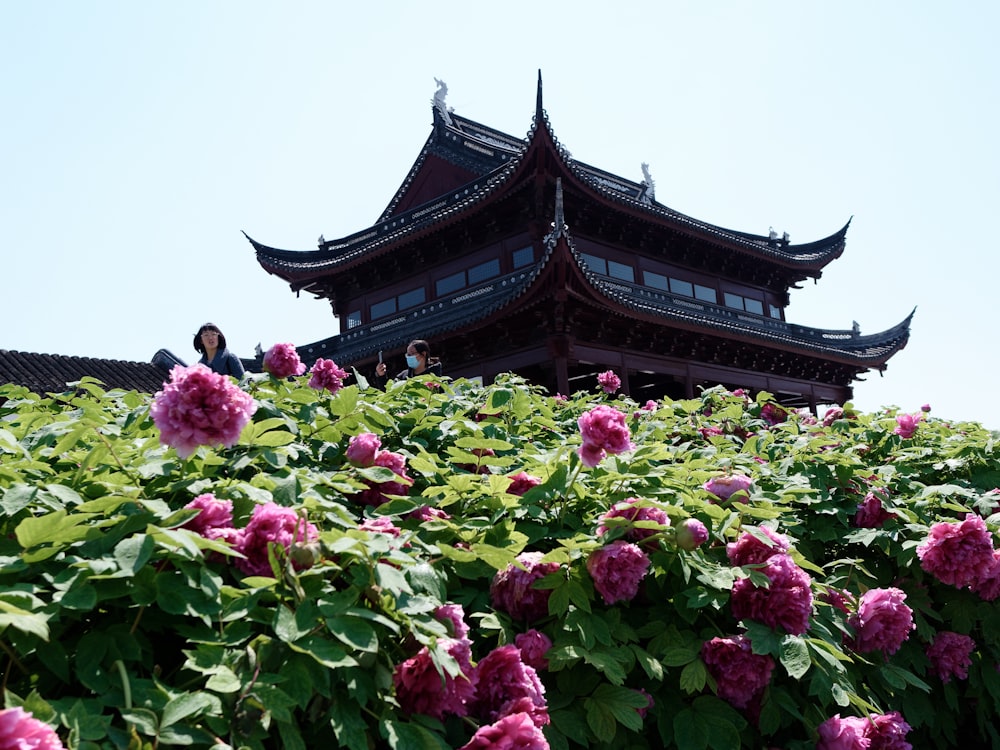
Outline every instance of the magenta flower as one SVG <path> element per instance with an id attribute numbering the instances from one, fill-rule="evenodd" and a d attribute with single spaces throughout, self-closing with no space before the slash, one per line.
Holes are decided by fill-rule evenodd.
<path id="1" fill-rule="evenodd" d="M 438 508 L 427 505 L 423 505 L 406 514 L 408 519 L 414 519 L 422 522 L 440 519 L 445 520 L 452 518 L 449 514 Z"/>
<path id="2" fill-rule="evenodd" d="M 541 730 L 537 727 L 528 713 L 520 712 L 504 716 L 494 723 L 479 728 L 467 743 L 458 750 L 549 750 L 549 744 Z"/>
<path id="3" fill-rule="evenodd" d="M 181 458 L 187 458 L 200 446 L 233 446 L 238 442 L 241 432 L 257 409 L 257 403 L 226 376 L 215 373 L 201 363 L 189 367 L 175 366 L 170 373 L 171 380 L 155 395 L 149 412 L 160 433 L 160 443 L 174 447 Z"/>
<path id="4" fill-rule="evenodd" d="M 449 627 L 452 637 L 461 640 L 468 640 L 469 628 L 465 621 L 465 617 L 464 608 L 459 604 L 446 604 L 438 606 L 434 613 L 434 617 L 438 620 L 449 625 Z"/>
<path id="5" fill-rule="evenodd" d="M 194 498 L 185 508 L 196 508 L 200 513 L 184 523 L 183 527 L 208 538 L 216 538 L 209 533 L 219 529 L 231 528 L 233 524 L 232 507 L 232 502 L 228 500 L 220 500 L 210 493 L 205 493 Z"/>
<path id="6" fill-rule="evenodd" d="M 861 596 L 856 613 L 848 617 L 848 624 L 855 630 L 854 649 L 863 653 L 881 650 L 885 656 L 894 654 L 908 638 L 911 630 L 915 628 L 912 611 L 905 603 L 906 593 L 897 588 L 878 588 L 868 590 Z"/>
<path id="7" fill-rule="evenodd" d="M 926 540 L 917 547 L 917 554 L 924 570 L 942 582 L 961 589 L 989 576 L 994 563 L 992 537 L 981 517 L 970 513 L 960 522 L 941 522 L 932 526 Z"/>
<path id="8" fill-rule="evenodd" d="M 906 722 L 897 710 L 883 715 L 873 714 L 869 716 L 870 724 L 867 730 L 867 735 L 872 741 L 871 750 L 912 750 L 912 745 L 906 741 L 906 736 L 911 729 L 910 725 Z"/>
<path id="9" fill-rule="evenodd" d="M 745 502 L 748 491 L 752 483 L 752 478 L 741 474 L 728 474 L 714 477 L 710 479 L 703 484 L 704 489 L 724 502 L 729 499 L 734 495 L 738 493 L 742 493 L 739 499 Z"/>
<path id="10" fill-rule="evenodd" d="M 583 443 L 578 452 L 584 465 L 593 468 L 604 458 L 605 453 L 618 454 L 632 449 L 629 430 L 625 422 L 625 415 L 612 407 L 605 405 L 600 405 L 579 416 L 578 423 Z"/>
<path id="11" fill-rule="evenodd" d="M 852 520 L 852 525 L 858 528 L 881 528 L 887 520 L 894 518 L 895 514 L 885 510 L 880 495 L 875 492 L 868 492 L 862 503 L 858 505 L 855 515 Z"/>
<path id="12" fill-rule="evenodd" d="M 757 533 L 746 532 L 742 533 L 736 542 L 728 543 L 726 550 L 728 559 L 733 566 L 742 566 L 760 564 L 777 554 L 785 554 L 789 548 L 789 542 L 787 538 L 765 526 L 761 526 L 756 529 Z M 764 541 L 759 537 L 765 537 L 768 541 Z"/>
<path id="13" fill-rule="evenodd" d="M 801 635 L 808 629 L 812 606 L 811 579 L 807 573 L 796 565 L 788 554 L 779 554 L 768 557 L 761 571 L 771 581 L 767 588 L 760 588 L 753 584 L 750 578 L 740 578 L 733 585 L 730 602 L 732 613 L 737 620 L 747 619 L 762 623 L 774 628 L 780 628 L 792 635 Z"/>
<path id="14" fill-rule="evenodd" d="M 894 434 L 898 435 L 904 439 L 909 439 L 914 435 L 919 424 L 922 419 L 922 414 L 901 414 L 896 416 L 897 427 L 893 430 Z"/>
<path id="15" fill-rule="evenodd" d="M 393 680 L 397 699 L 403 712 L 407 714 L 422 714 L 441 720 L 447 715 L 466 716 L 469 712 L 469 707 L 475 697 L 477 676 L 471 662 L 471 648 L 468 640 L 456 638 L 442 638 L 438 640 L 438 647 L 447 652 L 459 665 L 461 672 L 458 676 L 438 672 L 428 647 L 422 647 L 417 654 L 397 665 L 394 671 Z"/>
<path id="16" fill-rule="evenodd" d="M 925 404 L 921 406 L 921 411 L 924 413 L 928 413 L 932 410 L 930 404 Z"/>
<path id="17" fill-rule="evenodd" d="M 268 555 L 268 547 L 273 544 L 282 547 L 287 553 L 293 544 L 306 544 L 316 541 L 319 535 L 316 527 L 298 515 L 294 509 L 269 503 L 255 506 L 250 520 L 236 546 L 236 550 L 244 555 L 246 559 L 237 559 L 236 564 L 245 574 L 268 576 L 273 574 Z"/>
<path id="18" fill-rule="evenodd" d="M 378 533 L 383 533 L 393 537 L 399 537 L 402 531 L 396 526 L 388 516 L 378 516 L 373 518 L 366 518 L 359 524 L 358 528 L 369 532 Z"/>
<path id="19" fill-rule="evenodd" d="M 769 402 L 763 405 L 760 414 L 761 418 L 771 426 L 782 423 L 788 419 L 788 411 L 782 407 Z"/>
<path id="20" fill-rule="evenodd" d="M 265 354 L 263 360 L 264 369 L 277 378 L 284 378 L 301 375 L 305 372 L 305 366 L 301 361 L 294 345 L 289 343 L 276 343 Z"/>
<path id="21" fill-rule="evenodd" d="M 524 663 L 520 649 L 515 644 L 496 647 L 476 665 L 476 697 L 470 708 L 470 713 L 484 721 L 494 721 L 506 715 L 519 712 L 526 712 L 538 728 L 548 724 L 549 719 L 544 687 L 533 668 Z"/>
<path id="22" fill-rule="evenodd" d="M 611 394 L 615 393 L 621 387 L 621 381 L 617 374 L 612 369 L 596 375 L 598 383 L 606 393 Z"/>
<path id="23" fill-rule="evenodd" d="M 676 528 L 675 542 L 679 548 L 688 551 L 692 551 L 697 548 L 707 541 L 709 536 L 708 531 L 703 522 L 694 518 L 687 518 Z"/>
<path id="24" fill-rule="evenodd" d="M 850 717 L 842 718 L 837 714 L 823 722 L 818 728 L 820 740 L 816 747 L 817 750 L 912 750 L 912 745 L 904 739 L 911 728 L 899 712 L 894 711 L 887 714 L 873 714 L 868 717 Z"/>
<path id="25" fill-rule="evenodd" d="M 656 401 L 649 399 L 641 408 L 645 411 L 656 411 L 658 408 L 658 404 Z"/>
<path id="26" fill-rule="evenodd" d="M 1000 550 L 994 550 L 993 555 L 993 561 L 986 571 L 977 578 L 970 587 L 972 591 L 979 595 L 984 601 L 993 601 L 1000 597 Z"/>
<path id="27" fill-rule="evenodd" d="M 528 491 L 541 483 L 541 479 L 522 471 L 511 477 L 511 482 L 507 489 L 507 493 L 518 496 L 522 496 Z"/>
<path id="28" fill-rule="evenodd" d="M 597 530 L 598 535 L 606 534 L 611 528 L 623 528 L 625 532 L 625 538 L 634 541 L 641 541 L 657 534 L 670 525 L 670 521 L 665 512 L 658 507 L 648 504 L 642 505 L 643 501 L 635 496 L 617 503 L 608 511 L 600 517 L 600 524 Z M 609 519 L 622 519 L 627 523 L 612 524 L 609 528 L 606 524 Z M 636 527 L 636 522 L 644 522 L 648 524 L 654 524 L 660 528 Z"/>
<path id="29" fill-rule="evenodd" d="M 530 629 L 524 633 L 521 633 L 515 636 L 514 645 L 520 649 L 523 662 L 537 671 L 536 672 L 548 670 L 549 662 L 545 655 L 552 648 L 553 644 L 550 638 L 542 632 L 535 629 Z"/>
<path id="30" fill-rule="evenodd" d="M 590 553 L 586 562 L 586 567 L 592 578 L 596 589 L 602 596 L 606 604 L 610 605 L 620 601 L 630 601 L 637 595 L 639 586 L 649 569 L 650 561 L 645 552 L 635 544 L 619 539 Z"/>
<path id="31" fill-rule="evenodd" d="M 823 426 L 828 427 L 832 425 L 836 421 L 843 418 L 845 414 L 843 408 L 839 407 L 833 407 L 826 411 L 823 418 L 822 423 Z"/>
<path id="32" fill-rule="evenodd" d="M 849 717 L 841 718 L 839 714 L 835 714 L 817 727 L 819 741 L 816 746 L 816 750 L 869 750 L 871 746 L 871 740 L 867 735 L 870 720 L 860 717 Z"/>
<path id="33" fill-rule="evenodd" d="M 633 691 L 646 698 L 648 704 L 644 707 L 635 709 L 641 718 L 645 718 L 647 715 L 649 710 L 655 706 L 655 701 L 652 695 L 651 695 L 645 690 L 641 688 Z"/>
<path id="34" fill-rule="evenodd" d="M 376 455 L 381 446 L 380 439 L 374 434 L 369 432 L 365 432 L 354 436 L 350 439 L 346 455 L 347 459 L 353 464 L 358 466 L 367 467 L 373 465 L 375 460 Z"/>
<path id="35" fill-rule="evenodd" d="M 316 390 L 326 390 L 335 395 L 343 386 L 343 381 L 348 377 L 348 373 L 331 360 L 319 358 L 315 362 L 310 370 L 311 377 L 307 385 Z"/>
<path id="36" fill-rule="evenodd" d="M 700 653 L 703 662 L 716 683 L 717 695 L 735 707 L 741 709 L 746 709 L 761 695 L 769 683 L 775 665 L 772 657 L 765 654 L 753 654 L 750 639 L 745 635 L 737 635 L 724 638 L 716 637 L 704 643 Z"/>
<path id="37" fill-rule="evenodd" d="M 511 564 L 496 573 L 490 587 L 491 600 L 494 608 L 507 612 L 514 620 L 531 622 L 548 615 L 548 601 L 551 591 L 547 589 L 536 589 L 532 587 L 536 581 L 559 569 L 559 564 L 554 562 L 542 563 L 543 552 L 523 552 L 516 558 L 520 565 Z"/>
<path id="38" fill-rule="evenodd" d="M 941 631 L 935 637 L 933 643 L 926 649 L 926 654 L 931 663 L 933 672 L 946 684 L 954 677 L 960 680 L 968 679 L 968 669 L 971 664 L 971 655 L 976 646 L 975 641 L 969 636 L 949 631 Z"/>
<path id="39" fill-rule="evenodd" d="M 33 717 L 31 713 L 20 707 L 15 707 L 0 710 L 0 750 L 66 750 L 55 731 L 47 724 Z"/>
<path id="40" fill-rule="evenodd" d="M 386 450 L 375 450 L 379 444 L 378 438 L 370 433 L 363 433 L 351 439 L 346 456 L 349 460 L 362 466 L 379 466 L 389 469 L 403 481 L 390 480 L 383 482 L 376 482 L 365 479 L 368 488 L 354 495 L 354 499 L 365 505 L 376 507 L 389 500 L 391 496 L 404 496 L 408 494 L 410 481 L 405 465 L 405 456 Z"/>

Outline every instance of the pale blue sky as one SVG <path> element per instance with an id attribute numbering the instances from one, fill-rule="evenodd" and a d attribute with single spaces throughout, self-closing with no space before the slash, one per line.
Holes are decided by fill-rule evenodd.
<path id="1" fill-rule="evenodd" d="M 513 2 L 498 4 L 367 3 L 161 2 L 7 2 L 0 13 L 0 62 L 3 68 L 0 191 L 4 289 L 0 348 L 146 361 L 161 347 L 193 362 L 192 335 L 207 319 L 217 323 L 240 355 L 279 341 L 309 343 L 337 332 L 327 303 L 295 294 L 260 268 L 240 230 L 273 247 L 314 250 L 319 234 L 332 239 L 365 228 L 377 218 L 410 168 L 430 130 L 434 77 L 445 80 L 455 112 L 514 134 L 526 134 L 533 115 L 537 70 L 543 70 L 545 107 L 558 139 L 580 160 L 639 181 L 642 162 L 649 162 L 658 201 L 697 218 L 746 232 L 788 231 L 794 244 L 825 237 L 853 217 L 845 253 L 817 282 L 794 292 L 786 316 L 794 323 L 874 332 L 893 326 L 917 306 L 910 342 L 884 372 L 856 385 L 856 405 L 868 411 L 893 404 L 911 412 L 929 402 L 936 417 L 976 420 L 1000 430 L 994 302 L 998 260 L 994 219 L 1000 196 L 997 132 L 1000 68 L 995 37 L 1000 11 L 997 3 L 866 2 Z"/>

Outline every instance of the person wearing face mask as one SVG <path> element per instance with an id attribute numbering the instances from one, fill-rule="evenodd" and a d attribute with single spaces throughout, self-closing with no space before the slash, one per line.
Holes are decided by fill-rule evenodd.
<path id="1" fill-rule="evenodd" d="M 430 347 L 426 340 L 412 340 L 406 350 L 406 360 L 407 368 L 397 374 L 394 379 L 402 380 L 421 375 L 430 374 L 438 376 L 442 376 L 442 364 L 438 358 L 430 356 Z M 387 369 L 384 362 L 378 362 L 375 371 L 375 385 L 383 389 L 387 381 Z"/>

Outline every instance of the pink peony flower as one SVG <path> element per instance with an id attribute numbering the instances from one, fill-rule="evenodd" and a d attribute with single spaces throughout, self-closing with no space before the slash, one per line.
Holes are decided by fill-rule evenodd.
<path id="1" fill-rule="evenodd" d="M 872 740 L 866 736 L 869 725 L 869 720 L 861 717 L 851 717 L 841 718 L 839 714 L 835 714 L 817 727 L 819 741 L 816 746 L 816 750 L 869 750 Z"/>
<path id="2" fill-rule="evenodd" d="M 788 554 L 777 554 L 768 558 L 761 571 L 770 581 L 768 588 L 760 588 L 754 585 L 749 577 L 738 579 L 733 585 L 730 602 L 732 613 L 737 620 L 748 619 L 765 624 L 773 628 L 780 628 L 792 635 L 801 635 L 808 629 L 812 606 L 811 579 L 807 573 L 796 565 Z"/>
<path id="3" fill-rule="evenodd" d="M 914 435 L 919 424 L 922 419 L 922 414 L 901 414 L 896 416 L 897 427 L 893 430 L 894 434 L 898 435 L 904 439 L 909 439 Z"/>
<path id="4" fill-rule="evenodd" d="M 305 372 L 305 366 L 301 361 L 294 345 L 289 343 L 276 343 L 264 354 L 263 365 L 265 370 L 277 378 L 284 378 L 301 375 Z"/>
<path id="5" fill-rule="evenodd" d="M 692 551 L 706 542 L 709 536 L 708 531 L 704 524 L 700 520 L 693 518 L 687 518 L 679 525 L 676 530 L 675 542 L 679 548 L 688 551 Z"/>
<path id="6" fill-rule="evenodd" d="M 767 403 L 762 406 L 760 414 L 761 418 L 771 426 L 781 423 L 787 420 L 788 415 L 788 411 L 782 407 L 772 403 Z"/>
<path id="7" fill-rule="evenodd" d="M 839 407 L 833 407 L 825 412 L 822 422 L 823 426 L 828 427 L 838 420 L 844 418 L 845 413 L 843 408 Z"/>
<path id="8" fill-rule="evenodd" d="M 294 509 L 269 503 L 255 506 L 250 520 L 236 546 L 236 550 L 244 555 L 246 559 L 237 559 L 236 564 L 245 574 L 268 576 L 273 574 L 268 556 L 268 547 L 272 544 L 280 546 L 287 552 L 293 544 L 305 544 L 316 541 L 319 535 L 315 526 L 299 516 Z"/>
<path id="9" fill-rule="evenodd" d="M 402 482 L 393 480 L 382 482 L 375 482 L 365 479 L 368 488 L 354 495 L 354 499 L 365 505 L 376 507 L 389 500 L 389 496 L 404 496 L 408 494 L 410 480 L 405 468 L 405 456 L 386 450 L 378 450 L 374 455 L 371 465 L 387 468 L 403 480 Z M 368 460 L 367 446 L 363 444 L 358 447 L 358 455 L 361 460 Z M 347 452 L 349 459 L 354 442 L 353 438 Z M 355 437 L 361 438 L 364 434 Z"/>
<path id="10" fill-rule="evenodd" d="M 631 601 L 637 594 L 640 583 L 649 569 L 650 561 L 646 553 L 635 544 L 619 539 L 590 553 L 586 562 L 586 567 L 592 578 L 596 589 L 602 596 L 606 604 L 610 605 L 620 601 Z"/>
<path id="11" fill-rule="evenodd" d="M 348 373 L 331 360 L 319 358 L 315 362 L 310 370 L 311 375 L 308 386 L 316 390 L 326 390 L 335 395 L 343 386 L 343 381 L 348 377 Z"/>
<path id="12" fill-rule="evenodd" d="M 522 496 L 529 490 L 542 483 L 540 479 L 523 471 L 511 477 L 511 481 L 507 489 L 508 493 L 513 495 Z"/>
<path id="13" fill-rule="evenodd" d="M 610 529 L 604 524 L 610 519 L 621 518 L 629 523 L 623 524 L 613 524 L 610 528 L 625 528 L 625 538 L 634 541 L 640 541 L 659 534 L 662 529 L 655 528 L 635 527 L 635 522 L 645 522 L 652 523 L 664 528 L 669 526 L 670 522 L 665 512 L 656 506 L 646 505 L 639 505 L 643 502 L 640 498 L 632 497 L 616 504 L 600 518 L 601 523 L 597 530 L 598 536 L 607 533 Z"/>
<path id="14" fill-rule="evenodd" d="M 609 370 L 599 374 L 598 373 L 597 380 L 599 384 L 606 393 L 611 394 L 615 393 L 621 387 L 621 381 L 617 374 L 612 370 Z"/>
<path id="15" fill-rule="evenodd" d="M 407 516 L 408 519 L 414 519 L 423 522 L 437 519 L 446 520 L 452 518 L 449 514 L 438 508 L 427 505 L 423 505 L 410 512 Z"/>
<path id="16" fill-rule="evenodd" d="M 994 550 L 993 555 L 993 562 L 971 585 L 971 590 L 980 596 L 984 601 L 993 601 L 1000 597 L 1000 550 Z"/>
<path id="17" fill-rule="evenodd" d="M 653 400 L 648 400 L 641 408 L 645 411 L 656 411 L 658 408 L 658 403 Z"/>
<path id="18" fill-rule="evenodd" d="M 388 516 L 376 516 L 378 517 L 364 519 L 358 526 L 359 529 L 375 533 L 383 533 L 393 537 L 399 537 L 402 531 L 396 526 Z"/>
<path id="19" fill-rule="evenodd" d="M 866 736 L 872 740 L 871 750 L 912 750 L 912 745 L 906 741 L 906 736 L 911 729 L 910 725 L 906 722 L 897 710 L 883 715 L 873 714 L 869 716 L 870 724 L 866 731 Z"/>
<path id="20" fill-rule="evenodd" d="M 438 620 L 449 625 L 452 637 L 461 640 L 468 640 L 469 628 L 465 621 L 465 617 L 464 608 L 459 604 L 445 604 L 438 606 L 434 613 L 434 617 Z"/>
<path id="21" fill-rule="evenodd" d="M 354 436 L 350 439 L 346 455 L 347 459 L 353 464 L 358 466 L 367 467 L 373 465 L 375 460 L 376 455 L 381 446 L 380 439 L 373 433 L 365 432 Z"/>
<path id="22" fill-rule="evenodd" d="M 171 380 L 155 395 L 149 412 L 160 433 L 160 443 L 174 447 L 181 458 L 188 458 L 199 445 L 232 447 L 238 442 L 241 432 L 257 409 L 257 403 L 226 376 L 215 373 L 203 364 L 195 364 L 189 367 L 175 366 L 170 373 Z"/>
<path id="23" fill-rule="evenodd" d="M 475 697 L 477 676 L 471 662 L 471 648 L 468 640 L 456 638 L 443 638 L 438 640 L 438 646 L 454 658 L 462 673 L 456 676 L 439 672 L 427 647 L 423 647 L 417 654 L 396 666 L 393 676 L 397 699 L 403 712 L 407 714 L 422 714 L 441 720 L 447 715 L 466 716 L 469 712 L 469 707 Z"/>
<path id="24" fill-rule="evenodd" d="M 818 727 L 820 742 L 816 745 L 817 750 L 912 750 L 912 745 L 904 739 L 911 728 L 899 712 L 894 711 L 887 714 L 872 714 L 868 718 L 858 717 L 841 718 L 838 714 L 828 719 Z"/>
<path id="25" fill-rule="evenodd" d="M 645 690 L 641 688 L 633 691 L 646 698 L 648 704 L 644 707 L 635 709 L 641 718 L 645 718 L 647 715 L 649 710 L 655 706 L 655 702 L 652 696 Z"/>
<path id="26" fill-rule="evenodd" d="M 583 463 L 590 467 L 596 466 L 603 458 L 605 453 L 618 454 L 632 449 L 629 430 L 625 422 L 625 415 L 612 407 L 605 405 L 600 405 L 579 416 L 578 423 L 583 443 L 578 452 Z"/>
<path id="27" fill-rule="evenodd" d="M 745 532 L 741 534 L 737 541 L 727 544 L 726 552 L 731 565 L 738 567 L 763 563 L 772 556 L 786 553 L 789 548 L 789 541 L 785 536 L 777 533 L 765 526 L 761 526 L 756 529 L 758 533 Z M 767 543 L 760 539 L 760 535 L 771 541 Z"/>
<path id="28" fill-rule="evenodd" d="M 740 499 L 745 500 L 745 495 L 748 491 L 752 483 L 752 478 L 741 474 L 728 474 L 714 477 L 703 484 L 704 489 L 724 502 L 729 499 L 734 495 L 738 493 L 745 493 Z"/>
<path id="29" fill-rule="evenodd" d="M 971 655 L 976 646 L 975 641 L 969 636 L 949 631 L 941 631 L 935 637 L 933 643 L 926 649 L 926 654 L 931 663 L 932 669 L 942 682 L 947 683 L 954 677 L 960 680 L 968 679 L 968 669 L 971 664 Z"/>
<path id="30" fill-rule="evenodd" d="M 548 615 L 548 601 L 551 591 L 533 588 L 534 582 L 559 569 L 559 564 L 554 562 L 542 563 L 543 552 L 523 552 L 516 558 L 523 568 L 515 564 L 509 565 L 495 575 L 490 587 L 491 600 L 495 608 L 506 612 L 515 620 L 531 622 Z"/>
<path id="31" fill-rule="evenodd" d="M 494 721 L 508 714 L 519 712 L 526 712 L 538 727 L 548 724 L 549 719 L 544 687 L 533 668 L 524 663 L 520 649 L 514 645 L 498 646 L 478 663 L 475 670 L 477 686 L 475 699 L 470 708 L 470 712 L 483 721 Z"/>
<path id="32" fill-rule="evenodd" d="M 233 523 L 232 508 L 232 502 L 228 500 L 218 500 L 211 492 L 196 497 L 184 507 L 199 509 L 199 514 L 184 523 L 183 527 L 201 535 L 212 538 L 208 532 L 222 528 L 231 528 Z"/>
<path id="33" fill-rule="evenodd" d="M 15 707 L 0 710 L 0 750 L 66 750 L 55 731 L 47 724 L 34 718 L 32 714 L 19 707 Z"/>
<path id="34" fill-rule="evenodd" d="M 981 517 L 970 513 L 960 522 L 941 522 L 932 526 L 926 540 L 917 547 L 917 554 L 924 570 L 942 582 L 961 589 L 989 576 L 994 563 L 992 537 Z"/>
<path id="35" fill-rule="evenodd" d="M 535 629 L 531 629 L 515 636 L 514 645 L 520 649 L 523 662 L 537 671 L 536 672 L 547 670 L 549 663 L 545 655 L 553 646 L 551 639 L 543 633 Z"/>
<path id="36" fill-rule="evenodd" d="M 858 528 L 881 528 L 887 520 L 894 518 L 895 514 L 885 510 L 883 506 L 881 497 L 875 492 L 868 492 L 862 503 L 858 505 L 855 515 L 852 520 L 852 525 Z"/>
<path id="37" fill-rule="evenodd" d="M 737 708 L 745 709 L 762 693 L 769 683 L 775 665 L 772 657 L 765 654 L 753 654 L 750 639 L 745 635 L 736 635 L 724 638 L 716 637 L 704 643 L 700 651 L 702 660 L 715 681 L 718 696 Z"/>
<path id="38" fill-rule="evenodd" d="M 480 727 L 467 743 L 458 750 L 549 750 L 549 744 L 541 730 L 537 727 L 528 713 L 520 712 L 504 716 L 493 724 Z"/>
<path id="39" fill-rule="evenodd" d="M 861 597 L 856 613 L 848 617 L 848 624 L 855 630 L 854 649 L 863 653 L 879 650 L 886 656 L 896 653 L 915 627 L 911 608 L 904 604 L 907 595 L 898 588 L 877 588 L 866 591 Z"/>

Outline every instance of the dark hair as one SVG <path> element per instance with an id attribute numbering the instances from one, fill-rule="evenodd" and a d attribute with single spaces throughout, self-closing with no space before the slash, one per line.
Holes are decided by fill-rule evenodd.
<path id="1" fill-rule="evenodd" d="M 429 366 L 438 362 L 438 358 L 430 356 L 430 348 L 428 343 L 426 340 L 418 339 L 410 342 L 410 346 L 412 346 L 417 353 L 424 355 L 426 363 Z"/>
<path id="2" fill-rule="evenodd" d="M 218 334 L 219 342 L 218 350 L 222 350 L 227 348 L 226 339 L 219 327 L 214 324 L 209 322 L 202 325 L 194 336 L 193 344 L 196 351 L 205 355 L 205 349 L 201 339 L 201 335 L 205 330 L 214 331 Z"/>

